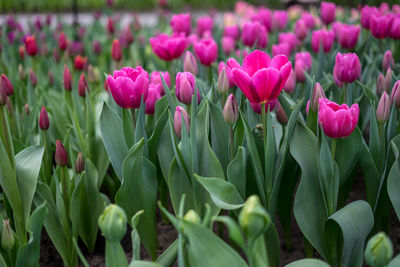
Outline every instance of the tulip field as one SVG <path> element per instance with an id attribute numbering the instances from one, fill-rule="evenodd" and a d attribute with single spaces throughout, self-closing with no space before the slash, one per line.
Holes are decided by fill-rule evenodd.
<path id="1" fill-rule="evenodd" d="M 91 14 L 91 23 L 66 23 L 55 14 L 42 14 L 23 22 L 18 14 L 2 15 L 0 29 L 0 266 L 25 266 L 190 267 L 326 267 L 400 267 L 400 5 L 342 7 L 332 2 L 322 2 L 315 6 L 294 5 L 280 10 L 238 1 L 231 10 L 202 13 L 195 11 L 175 11 L 166 0 L 160 0 L 154 10 L 155 25 L 143 23 L 137 14 L 132 14 L 128 23 L 122 23 L 118 12 L 113 13 L 113 1 L 107 1 L 107 9 Z"/>

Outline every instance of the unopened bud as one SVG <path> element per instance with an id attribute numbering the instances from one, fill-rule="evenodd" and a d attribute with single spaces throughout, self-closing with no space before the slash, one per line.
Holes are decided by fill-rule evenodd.
<path id="1" fill-rule="evenodd" d="M 56 140 L 56 147 L 55 156 L 55 160 L 57 164 L 58 165 L 62 167 L 68 165 L 68 158 L 67 153 L 62 143 L 58 140 Z"/>
<path id="2" fill-rule="evenodd" d="M 326 98 L 326 96 L 322 87 L 319 83 L 316 83 L 314 87 L 314 88 L 311 100 L 311 109 L 316 112 L 318 111 L 319 99 L 322 98 Z"/>
<path id="3" fill-rule="evenodd" d="M 385 78 L 383 74 L 381 72 L 378 77 L 376 87 L 377 95 L 381 95 L 381 94 L 384 90 L 384 82 Z"/>
<path id="4" fill-rule="evenodd" d="M 286 114 L 283 108 L 280 104 L 278 100 L 277 105 L 277 106 L 275 110 L 278 122 L 283 125 L 286 125 L 288 121 L 287 115 Z"/>
<path id="5" fill-rule="evenodd" d="M 391 260 L 393 256 L 393 248 L 392 243 L 389 238 L 384 232 L 380 232 L 372 237 L 367 243 L 364 255 L 366 263 L 369 265 L 367 266 L 376 267 L 386 266 Z"/>
<path id="6" fill-rule="evenodd" d="M 196 60 L 192 53 L 190 51 L 186 51 L 184 58 L 184 61 L 183 68 L 185 72 L 189 72 L 193 74 L 193 75 L 197 75 L 198 73 L 198 68 Z"/>
<path id="7" fill-rule="evenodd" d="M 239 115 L 237 100 L 233 94 L 230 94 L 227 99 L 223 110 L 223 117 L 226 122 L 231 125 L 235 124 L 237 122 Z"/>
<path id="8" fill-rule="evenodd" d="M 7 95 L 6 90 L 5 88 L 0 86 L 0 106 L 4 106 L 6 104 L 8 96 Z"/>
<path id="9" fill-rule="evenodd" d="M 104 212 L 100 215 L 98 223 L 101 231 L 104 237 L 109 241 L 114 243 L 118 242 L 122 239 L 126 232 L 127 226 L 127 217 L 125 211 L 120 207 L 114 204 L 110 204 L 105 208 Z"/>
<path id="10" fill-rule="evenodd" d="M 217 85 L 217 89 L 219 92 L 219 93 L 223 94 L 227 92 L 229 88 L 229 81 L 227 77 L 226 70 L 226 69 L 227 68 L 223 67 L 219 74 L 218 79 Z"/>
<path id="11" fill-rule="evenodd" d="M 14 91 L 13 86 L 6 75 L 5 74 L 1 74 L 0 81 L 0 86 L 5 88 L 7 95 L 12 95 Z"/>
<path id="12" fill-rule="evenodd" d="M 29 104 L 28 106 L 27 102 L 24 106 L 24 110 L 27 116 L 31 115 L 30 114 Z"/>
<path id="13" fill-rule="evenodd" d="M 44 106 L 42 106 L 42 107 L 39 118 L 39 127 L 43 130 L 47 130 L 49 127 L 49 121 L 48 114 Z"/>
<path id="14" fill-rule="evenodd" d="M 185 220 L 188 221 L 189 221 L 196 224 L 200 224 L 201 222 L 201 220 L 198 214 L 192 209 L 188 211 L 184 217 Z"/>
<path id="15" fill-rule="evenodd" d="M 390 50 L 387 50 L 384 55 L 383 57 L 382 64 L 383 71 L 387 71 L 389 67 L 390 68 L 393 68 L 394 66 L 394 61 L 392 53 Z"/>
<path id="16" fill-rule="evenodd" d="M 87 83 L 84 73 L 82 73 L 79 80 L 78 87 L 78 92 L 81 97 L 85 97 L 86 95 L 86 91 L 89 91 L 88 83 Z"/>
<path id="17" fill-rule="evenodd" d="M 190 119 L 188 114 L 185 109 L 181 106 L 177 106 L 175 111 L 174 118 L 174 126 L 175 132 L 178 138 L 181 138 L 182 126 L 182 117 L 183 117 L 186 129 L 189 134 L 190 124 Z"/>
<path id="18" fill-rule="evenodd" d="M 11 227 L 8 218 L 7 220 L 3 220 L 3 225 L 1 241 L 1 245 L 3 249 L 7 250 L 11 250 L 13 247 L 15 243 L 14 231 L 13 231 Z"/>
<path id="19" fill-rule="evenodd" d="M 30 69 L 29 74 L 30 80 L 33 87 L 35 87 L 36 86 L 38 81 L 37 78 L 36 74 L 35 73 L 32 69 Z"/>
<path id="20" fill-rule="evenodd" d="M 68 91 L 71 91 L 72 87 L 72 79 L 70 71 L 67 65 L 64 65 L 63 80 L 64 85 L 64 89 Z"/>
<path id="21" fill-rule="evenodd" d="M 391 68 L 388 68 L 388 69 L 385 76 L 383 84 L 383 87 L 384 91 L 389 92 L 390 92 L 392 81 L 392 72 Z"/>
<path id="22" fill-rule="evenodd" d="M 83 155 L 80 151 L 79 153 L 75 163 L 75 169 L 76 173 L 80 173 L 84 171 L 85 169 L 85 165 Z"/>
<path id="23" fill-rule="evenodd" d="M 254 238 L 262 234 L 268 227 L 271 221 L 269 216 L 266 210 L 262 206 L 259 199 L 257 195 L 251 195 L 246 201 L 239 215 L 239 224 L 248 238 Z"/>
<path id="24" fill-rule="evenodd" d="M 284 90 L 289 94 L 290 94 L 295 90 L 296 86 L 296 76 L 294 70 L 292 69 L 290 74 L 284 86 Z"/>
<path id="25" fill-rule="evenodd" d="M 19 64 L 18 67 L 18 73 L 20 80 L 25 80 L 26 76 L 25 77 L 25 72 L 23 67 L 22 64 Z"/>
<path id="26" fill-rule="evenodd" d="M 392 89 L 390 97 L 391 103 L 393 106 L 393 102 L 395 104 L 397 109 L 399 109 L 400 107 L 400 81 L 397 81 L 394 85 Z"/>
<path id="27" fill-rule="evenodd" d="M 378 104 L 377 110 L 376 111 L 376 115 L 377 121 L 383 123 L 387 121 L 388 121 L 390 114 L 390 109 L 391 105 L 390 104 L 390 100 L 389 95 L 388 95 L 385 90 L 382 95 Z"/>
<path id="28" fill-rule="evenodd" d="M 112 48 L 111 52 L 112 58 L 114 61 L 119 62 L 122 58 L 122 52 L 121 47 L 119 41 L 120 40 L 115 39 L 112 44 Z"/>

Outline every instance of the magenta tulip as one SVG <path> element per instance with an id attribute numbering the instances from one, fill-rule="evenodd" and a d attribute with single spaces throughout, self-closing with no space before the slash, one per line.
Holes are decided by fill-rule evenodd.
<path id="1" fill-rule="evenodd" d="M 0 87 L 1 87 L 5 89 L 7 95 L 12 95 L 14 91 L 13 85 L 12 84 L 8 78 L 5 74 L 1 74 L 0 79 Z"/>
<path id="2" fill-rule="evenodd" d="M 37 54 L 38 50 L 36 41 L 35 36 L 27 36 L 25 40 L 25 49 L 28 55 L 33 56 L 35 56 Z"/>
<path id="3" fill-rule="evenodd" d="M 390 37 L 394 39 L 400 39 L 400 14 L 398 14 L 395 18 L 394 16 L 392 23 L 390 31 Z"/>
<path id="4" fill-rule="evenodd" d="M 284 55 L 289 58 L 291 53 L 290 47 L 289 44 L 285 43 L 280 43 L 276 45 L 272 45 L 272 55 L 275 56 L 280 55 Z"/>
<path id="5" fill-rule="evenodd" d="M 357 43 L 360 31 L 360 26 L 337 23 L 336 37 L 341 47 L 348 49 L 353 49 Z"/>
<path id="6" fill-rule="evenodd" d="M 248 22 L 244 24 L 242 31 L 242 36 L 241 34 L 242 41 L 245 46 L 252 47 L 255 45 L 256 47 L 261 49 L 266 47 L 268 42 L 268 34 L 266 29 L 261 23 L 257 22 Z"/>
<path id="7" fill-rule="evenodd" d="M 284 85 L 290 74 L 291 68 L 291 64 L 286 56 L 280 55 L 276 56 L 271 59 L 268 54 L 259 50 L 256 50 L 245 57 L 242 67 L 235 59 L 231 58 L 228 61 L 228 66 L 232 67 L 231 76 L 233 81 L 242 91 L 249 100 L 254 103 L 264 103 L 275 100 L 278 97 L 282 90 Z"/>
<path id="8" fill-rule="evenodd" d="M 86 96 L 86 92 L 89 91 L 89 87 L 85 77 L 84 73 L 82 73 L 79 80 L 78 85 L 78 92 L 79 96 L 84 97 Z"/>
<path id="9" fill-rule="evenodd" d="M 393 68 L 394 66 L 394 59 L 391 51 L 389 50 L 387 50 L 384 54 L 382 62 L 382 66 L 383 70 L 384 71 L 386 72 L 388 68 Z"/>
<path id="10" fill-rule="evenodd" d="M 201 99 L 200 93 L 196 87 L 196 82 L 195 78 L 192 73 L 188 72 L 178 72 L 176 76 L 176 85 L 175 94 L 179 101 L 185 104 L 190 104 L 192 101 L 192 97 L 196 89 L 197 93 L 198 101 L 199 103 Z"/>
<path id="11" fill-rule="evenodd" d="M 264 7 L 260 7 L 257 13 L 255 13 L 250 17 L 252 17 L 252 21 L 256 21 L 262 24 L 269 33 L 271 31 L 272 19 L 272 15 L 270 10 Z"/>
<path id="12" fill-rule="evenodd" d="M 184 14 L 176 14 L 172 16 L 170 23 L 170 25 L 173 31 L 173 33 L 178 33 L 176 34 L 184 33 L 187 37 L 191 32 L 191 15 L 188 13 Z"/>
<path id="13" fill-rule="evenodd" d="M 190 118 L 186 110 L 181 106 L 177 106 L 175 111 L 174 118 L 174 129 L 176 134 L 178 138 L 181 138 L 182 128 L 182 116 L 184 121 L 188 134 L 190 130 Z"/>
<path id="14" fill-rule="evenodd" d="M 333 70 L 334 74 L 335 77 L 336 74 L 337 79 L 343 83 L 351 83 L 353 82 L 360 77 L 361 73 L 361 65 L 358 56 L 354 53 L 348 53 L 342 54 L 339 52 L 336 56 L 335 61 L 335 65 Z"/>
<path id="15" fill-rule="evenodd" d="M 56 141 L 55 160 L 58 166 L 62 167 L 68 165 L 68 156 L 66 151 L 62 143 L 58 140 L 56 140 Z"/>
<path id="16" fill-rule="evenodd" d="M 48 114 L 44 106 L 42 106 L 39 118 L 39 122 L 38 122 L 40 129 L 45 130 L 47 130 L 49 127 L 49 119 Z"/>
<path id="17" fill-rule="evenodd" d="M 272 26 L 272 30 L 284 30 L 286 27 L 288 20 L 288 16 L 286 11 L 282 10 L 275 10 L 273 13 Z"/>
<path id="18" fill-rule="evenodd" d="M 371 7 L 366 5 L 362 8 L 361 13 L 360 21 L 362 26 L 366 29 L 370 29 L 370 19 L 372 15 L 378 12 L 377 8 L 375 7 Z"/>
<path id="19" fill-rule="evenodd" d="M 64 32 L 61 32 L 59 35 L 58 41 L 58 45 L 60 50 L 65 51 L 67 49 L 68 41 L 66 36 Z"/>
<path id="20" fill-rule="evenodd" d="M 230 67 L 222 61 L 219 63 L 218 70 L 218 74 L 220 74 L 223 69 L 225 69 L 226 75 L 229 83 L 229 87 L 231 88 L 234 87 L 235 84 L 234 83 L 232 80 L 231 75 L 231 67 Z"/>
<path id="21" fill-rule="evenodd" d="M 312 58 L 310 53 L 308 52 L 297 52 L 295 56 L 295 62 L 300 61 L 302 61 L 304 65 L 306 71 L 309 72 L 311 70 L 312 62 Z"/>
<path id="22" fill-rule="evenodd" d="M 235 40 L 233 38 L 229 37 L 222 37 L 222 41 L 221 43 L 223 52 L 227 55 L 228 55 L 235 51 Z"/>
<path id="23" fill-rule="evenodd" d="M 198 73 L 198 68 L 196 60 L 192 53 L 190 51 L 186 51 L 184 58 L 183 66 L 183 70 L 186 72 L 190 72 L 195 75 L 199 74 Z"/>
<path id="24" fill-rule="evenodd" d="M 308 28 L 310 29 L 314 29 L 315 25 L 315 21 L 314 17 L 311 14 L 307 12 L 303 12 L 302 17 L 301 15 L 301 19 L 303 19 L 306 23 Z"/>
<path id="25" fill-rule="evenodd" d="M 113 60 L 117 62 L 121 61 L 122 57 L 122 51 L 119 40 L 118 39 L 114 39 L 112 44 L 111 55 Z"/>
<path id="26" fill-rule="evenodd" d="M 147 100 L 146 98 L 145 107 L 145 113 L 150 115 L 154 115 L 155 109 L 155 105 L 158 100 L 162 97 L 161 92 L 161 90 L 164 91 L 162 88 L 163 87 L 159 84 L 157 84 L 151 83 L 149 86 Z"/>
<path id="27" fill-rule="evenodd" d="M 121 107 L 127 109 L 136 109 L 140 106 L 142 95 L 144 103 L 146 101 L 148 93 L 149 81 L 149 75 L 140 65 L 134 69 L 129 67 L 125 67 L 120 70 L 114 70 L 113 76 L 109 75 L 107 77 L 107 84 L 116 103 Z"/>
<path id="28" fill-rule="evenodd" d="M 375 38 L 381 39 L 384 38 L 389 37 L 390 32 L 392 24 L 392 16 L 389 14 L 384 15 L 376 14 L 372 14 L 370 18 L 370 22 L 369 26 L 372 34 Z"/>
<path id="29" fill-rule="evenodd" d="M 164 95 L 165 93 L 164 88 L 161 77 L 162 76 L 166 84 L 170 89 L 171 87 L 171 81 L 169 72 L 165 71 L 166 72 L 153 71 L 150 76 L 150 84 L 157 84 L 161 86 L 161 95 Z"/>
<path id="30" fill-rule="evenodd" d="M 391 103 L 392 105 L 395 104 L 397 109 L 399 109 L 400 107 L 400 80 L 394 84 L 394 85 L 392 89 L 390 97 Z"/>
<path id="31" fill-rule="evenodd" d="M 154 53 L 160 58 L 164 60 L 169 61 L 173 60 L 181 56 L 185 50 L 187 46 L 187 40 L 185 36 L 179 35 L 168 36 L 167 34 L 160 34 L 157 36 L 149 39 L 152 48 Z"/>
<path id="32" fill-rule="evenodd" d="M 292 69 L 288 78 L 284 86 L 283 90 L 289 94 L 290 94 L 295 90 L 296 86 L 296 76 L 294 70 Z"/>
<path id="33" fill-rule="evenodd" d="M 291 54 L 291 51 L 295 50 L 299 42 L 295 34 L 289 32 L 287 33 L 280 33 L 278 37 L 278 41 L 281 45 L 281 43 L 285 43 L 289 45 L 290 52 Z"/>
<path id="34" fill-rule="evenodd" d="M 354 130 L 357 125 L 359 117 L 359 107 L 357 103 L 352 105 L 350 108 L 345 104 L 339 106 L 337 103 L 333 102 L 326 98 L 319 98 L 319 109 L 318 116 L 319 124 L 323 130 L 326 135 L 332 138 L 343 138 L 349 136 Z"/>
<path id="35" fill-rule="evenodd" d="M 71 91 L 72 87 L 72 77 L 69 69 L 67 65 L 64 65 L 63 79 L 64 89 L 68 91 Z"/>
<path id="36" fill-rule="evenodd" d="M 329 24 L 336 20 L 335 19 L 336 6 L 334 3 L 324 2 L 325 1 L 321 2 L 320 11 L 321 18 L 324 23 L 328 25 Z"/>
<path id="37" fill-rule="evenodd" d="M 235 124 L 237 121 L 239 117 L 239 114 L 237 101 L 234 95 L 235 94 L 230 94 L 227 99 L 223 110 L 223 117 L 225 121 L 226 122 L 231 125 Z"/>
<path id="38" fill-rule="evenodd" d="M 308 28 L 305 21 L 301 19 L 297 21 L 295 25 L 295 29 L 294 29 L 296 37 L 301 41 L 305 39 L 308 33 Z"/>
<path id="39" fill-rule="evenodd" d="M 238 26 L 236 25 L 232 25 L 230 26 L 225 26 L 223 36 L 226 37 L 230 37 L 235 40 L 238 40 L 240 37 L 240 31 Z"/>
<path id="40" fill-rule="evenodd" d="M 206 66 L 210 66 L 217 58 L 218 54 L 218 47 L 216 42 L 212 39 L 202 39 L 193 44 L 194 51 L 197 58 L 199 59 L 200 63 Z"/>
<path id="41" fill-rule="evenodd" d="M 203 38 L 203 34 L 206 32 L 212 32 L 213 26 L 214 23 L 212 18 L 208 16 L 202 16 L 204 17 L 199 17 L 197 21 L 196 31 L 198 36 Z"/>
<path id="42" fill-rule="evenodd" d="M 335 35 L 333 31 L 328 30 L 317 30 L 312 33 L 312 37 L 311 44 L 312 48 L 315 53 L 318 53 L 321 46 L 322 45 L 323 50 L 326 54 L 327 53 L 331 50 L 335 37 Z"/>

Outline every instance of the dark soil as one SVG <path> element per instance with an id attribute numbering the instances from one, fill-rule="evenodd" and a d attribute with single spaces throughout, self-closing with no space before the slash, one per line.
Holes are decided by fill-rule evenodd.
<path id="1" fill-rule="evenodd" d="M 281 267 L 293 261 L 305 258 L 303 236 L 294 218 L 292 219 L 292 245 L 293 247 L 291 251 L 287 251 L 285 247 L 283 233 L 281 225 L 278 218 L 276 225 L 281 242 Z M 63 265 L 62 259 L 58 254 L 46 232 L 43 229 L 40 250 L 41 248 L 39 265 L 45 267 L 55 266 L 59 267 Z M 86 250 L 84 245 L 80 244 L 83 253 L 90 266 L 105 266 L 105 239 L 99 234 L 94 252 L 90 253 Z M 160 248 L 158 252 L 159 256 L 177 237 L 177 233 L 172 225 L 166 225 L 158 214 L 158 222 L 157 226 L 158 230 Z M 390 236 L 394 249 L 394 255 L 400 254 L 400 225 L 395 213 L 392 211 L 390 222 Z M 361 199 L 365 199 L 365 187 L 362 179 L 359 175 L 355 180 L 347 201 L 350 202 Z M 130 261 L 132 255 L 131 234 L 130 236 L 131 229 L 129 228 L 126 235 L 121 242 Z M 141 258 L 145 260 L 151 260 L 148 254 L 142 246 L 141 253 Z M 223 231 L 223 239 L 227 239 L 226 231 Z M 314 257 L 321 258 L 315 251 Z"/>

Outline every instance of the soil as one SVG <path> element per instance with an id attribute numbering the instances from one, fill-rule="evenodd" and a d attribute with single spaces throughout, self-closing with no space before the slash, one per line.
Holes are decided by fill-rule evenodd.
<path id="1" fill-rule="evenodd" d="M 278 219 L 276 225 L 281 242 L 281 267 L 293 261 L 305 258 L 303 236 L 294 218 L 292 219 L 292 245 L 293 247 L 291 251 L 287 251 L 285 247 L 282 228 Z M 45 267 L 55 266 L 59 267 L 63 265 L 62 259 L 58 254 L 46 232 L 42 231 L 40 258 L 39 265 Z M 101 267 L 105 266 L 105 239 L 99 234 L 94 251 L 90 253 L 86 250 L 84 245 L 80 244 L 83 253 L 90 266 L 97 267 Z M 157 227 L 158 229 L 160 248 L 158 252 L 159 256 L 177 237 L 177 232 L 172 225 L 166 225 L 161 219 L 159 213 L 157 217 L 158 221 Z M 390 222 L 390 237 L 393 244 L 394 251 L 394 255 L 400 254 L 400 224 L 393 210 L 392 211 Z M 364 182 L 359 175 L 355 180 L 347 202 L 350 202 L 361 199 L 365 199 Z M 131 236 L 130 235 L 131 229 L 128 229 L 127 233 L 121 243 L 130 261 L 132 254 Z M 142 260 L 151 260 L 148 254 L 142 246 L 141 253 Z M 223 239 L 227 239 L 226 229 L 223 233 Z M 322 258 L 315 251 L 314 258 Z"/>

